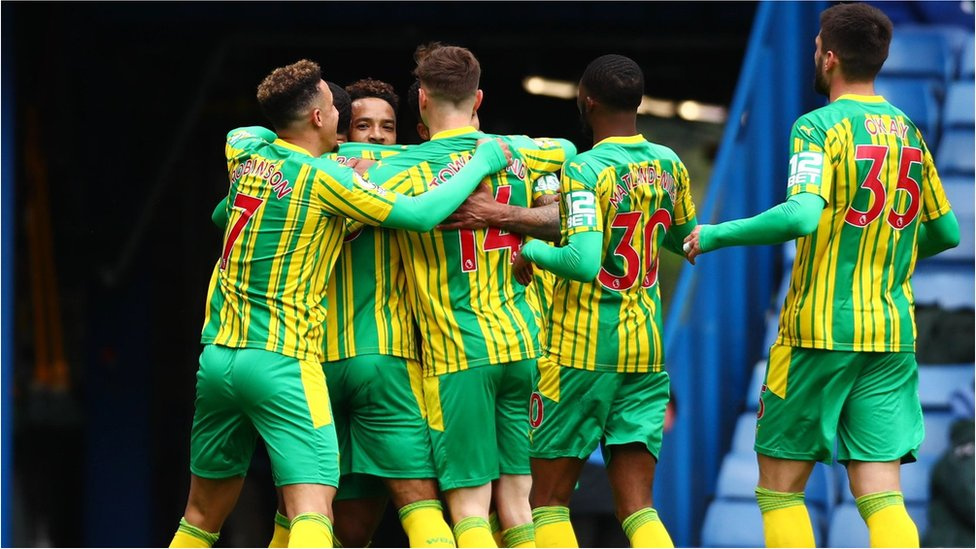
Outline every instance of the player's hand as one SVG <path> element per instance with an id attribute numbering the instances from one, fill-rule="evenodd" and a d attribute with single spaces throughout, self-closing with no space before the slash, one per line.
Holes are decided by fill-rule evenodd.
<path id="1" fill-rule="evenodd" d="M 524 286 L 526 286 L 532 282 L 533 267 L 531 262 L 524 257 L 521 252 L 517 252 L 514 259 L 512 267 L 514 276 L 517 282 L 518 282 Z"/>
<path id="2" fill-rule="evenodd" d="M 483 138 L 478 140 L 475 155 L 486 160 L 490 168 L 489 174 L 498 172 L 504 169 L 512 163 L 512 155 L 508 145 L 497 138 Z"/>
<path id="3" fill-rule="evenodd" d="M 684 240 L 682 248 L 689 262 L 693 265 L 695 265 L 695 258 L 703 253 L 700 243 L 700 231 L 703 225 L 697 225 L 692 231 Z"/>
<path id="4" fill-rule="evenodd" d="M 536 199 L 533 204 L 533 207 L 541 207 L 549 205 L 558 202 L 560 198 L 560 194 L 555 194 L 543 195 Z"/>
<path id="5" fill-rule="evenodd" d="M 475 190 L 458 208 L 453 214 L 446 218 L 445 222 L 437 227 L 442 230 L 463 229 L 483 229 L 491 225 L 496 213 L 502 205 L 494 199 L 490 184 L 483 181 Z"/>
<path id="6" fill-rule="evenodd" d="M 347 166 L 354 169 L 358 174 L 362 175 L 372 166 L 377 162 L 371 159 L 357 158 L 347 158 L 344 163 Z"/>

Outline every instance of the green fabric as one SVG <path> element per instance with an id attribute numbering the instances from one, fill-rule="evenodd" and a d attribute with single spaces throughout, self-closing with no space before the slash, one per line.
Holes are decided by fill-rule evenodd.
<path id="1" fill-rule="evenodd" d="M 208 543 L 212 547 L 217 541 L 219 537 L 219 532 L 215 533 L 207 532 L 188 523 L 185 519 L 181 517 L 179 524 L 178 530 L 188 535 L 195 537 Z"/>
<path id="2" fill-rule="evenodd" d="M 660 520 L 657 511 L 652 508 L 643 508 L 633 513 L 622 521 L 622 527 L 628 539 L 632 539 L 634 534 L 640 527 L 649 522 Z"/>
<path id="3" fill-rule="evenodd" d="M 730 246 L 779 244 L 811 233 L 817 228 L 825 203 L 821 197 L 811 193 L 800 193 L 790 197 L 787 201 L 771 208 L 751 218 L 734 220 L 714 225 L 702 225 L 700 231 L 700 245 L 703 253 Z"/>
<path id="4" fill-rule="evenodd" d="M 499 532 L 501 531 L 500 523 L 497 512 L 490 512 L 489 515 L 489 525 L 492 533 Z"/>
<path id="5" fill-rule="evenodd" d="M 804 492 L 788 493 L 775 491 L 756 486 L 755 492 L 756 498 L 761 512 L 764 513 L 775 510 L 796 506 L 800 506 L 804 505 Z"/>
<path id="6" fill-rule="evenodd" d="M 561 277 L 581 281 L 592 281 L 597 275 L 600 269 L 603 249 L 603 233 L 590 231 L 570 235 L 567 245 L 560 247 L 554 247 L 539 240 L 533 240 L 525 244 L 522 249 L 522 253 L 526 258 L 540 267 Z"/>
<path id="7" fill-rule="evenodd" d="M 491 140 L 477 146 L 474 156 L 446 183 L 431 189 L 417 196 L 398 196 L 389 215 L 381 226 L 424 232 L 431 230 L 455 210 L 471 193 L 484 177 L 505 169 L 507 162 L 505 155 L 498 141 Z M 382 186 L 383 182 L 372 177 L 370 182 Z"/>
<path id="8" fill-rule="evenodd" d="M 325 527 L 331 536 L 333 533 L 333 526 L 330 519 L 321 513 L 310 512 L 308 513 L 303 513 L 296 516 L 291 522 L 291 528 L 294 529 L 294 527 L 298 522 L 305 521 L 309 521 L 317 523 Z"/>
<path id="9" fill-rule="evenodd" d="M 274 520 L 275 524 L 282 527 L 286 529 L 290 529 L 290 525 L 291 523 L 287 517 L 279 512 L 276 511 Z"/>
<path id="10" fill-rule="evenodd" d="M 676 254 L 683 256 L 687 255 L 683 250 L 683 241 L 693 230 L 698 225 L 696 217 L 693 217 L 685 223 L 672 226 L 665 235 L 662 246 Z"/>
<path id="11" fill-rule="evenodd" d="M 213 223 L 222 230 L 225 228 L 228 220 L 227 206 L 228 198 L 224 197 L 216 206 L 212 213 L 211 218 Z"/>
<path id="12" fill-rule="evenodd" d="M 889 506 L 904 505 L 904 499 L 901 491 L 887 491 L 869 494 L 856 498 L 855 502 L 861 516 L 865 521 L 875 513 Z"/>
<path id="13" fill-rule="evenodd" d="M 922 223 L 919 230 L 918 239 L 918 260 L 933 256 L 948 249 L 958 246 L 960 239 L 960 233 L 958 221 L 954 213 L 950 211 L 934 220 Z"/>
<path id="14" fill-rule="evenodd" d="M 534 526 L 538 527 L 561 522 L 570 522 L 570 512 L 568 507 L 560 506 L 544 506 L 532 509 L 532 514 Z"/>

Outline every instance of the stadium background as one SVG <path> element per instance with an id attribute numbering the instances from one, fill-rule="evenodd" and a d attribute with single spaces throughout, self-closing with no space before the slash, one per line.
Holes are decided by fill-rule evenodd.
<path id="1" fill-rule="evenodd" d="M 360 3 L 322 3 L 2 4 L 3 159 L 3 544 L 22 546 L 143 546 L 165 544 L 183 508 L 188 484 L 188 439 L 199 336 L 207 283 L 221 237 L 208 220 L 213 206 L 227 191 L 221 143 L 228 128 L 264 122 L 254 100 L 255 85 L 273 68 L 306 57 L 321 63 L 326 78 L 344 85 L 368 75 L 392 83 L 401 95 L 400 141 L 416 141 L 405 98 L 415 45 L 435 39 L 471 48 L 483 65 L 481 127 L 490 132 L 568 137 L 584 148 L 574 101 L 527 93 L 523 79 L 532 76 L 574 82 L 591 58 L 610 52 L 632 56 L 645 70 L 645 94 L 677 106 L 689 101 L 721 107 L 709 123 L 673 107 L 674 116 L 640 116 L 640 128 L 649 139 L 673 146 L 689 166 L 697 203 L 702 206 L 723 131 L 722 116 L 731 110 L 751 31 L 762 7 L 754 3 Z M 664 442 L 678 445 L 667 468 L 686 468 L 662 484 L 688 485 L 694 511 L 675 525 L 678 544 L 697 544 L 705 500 L 713 494 L 716 471 L 742 403 L 739 389 L 759 356 L 763 316 L 773 298 L 768 290 L 752 290 L 732 306 L 748 310 L 747 334 L 728 352 L 743 357 L 725 398 L 707 404 L 723 419 L 712 427 L 714 443 L 699 475 L 677 457 L 693 450 L 697 436 L 681 426 L 700 419 L 696 389 L 690 381 L 679 393 L 678 435 Z M 784 27 L 789 64 L 764 68 L 782 76 L 781 88 L 792 108 L 819 106 L 811 92 L 813 40 L 820 3 L 810 3 L 793 16 L 796 27 Z M 258 455 L 238 509 L 224 530 L 222 545 L 260 545 L 269 539 L 274 499 L 265 457 Z M 580 541 L 615 546 L 627 543 L 609 511 L 608 489 L 595 465 L 582 480 L 578 509 L 589 510 Z M 959 9 L 956 1 L 940 11 L 907 2 L 881 6 L 894 17 L 936 20 Z M 754 213 L 782 198 L 775 177 L 759 168 L 758 194 L 746 213 Z M 662 266 L 662 296 L 689 295 L 678 283 L 679 261 Z M 785 167 L 786 129 L 769 136 L 767 156 Z M 374 545 L 403 543 L 397 524 L 388 522 Z M 746 186 L 755 158 L 737 159 Z M 659 495 L 659 506 L 668 523 L 670 502 Z M 766 285 L 782 274 L 777 264 Z"/>

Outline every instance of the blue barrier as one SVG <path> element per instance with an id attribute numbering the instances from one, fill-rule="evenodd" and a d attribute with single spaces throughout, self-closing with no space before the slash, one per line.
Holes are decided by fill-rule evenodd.
<path id="1" fill-rule="evenodd" d="M 761 357 L 765 313 L 773 304 L 771 300 L 782 272 L 779 247 L 730 248 L 702 256 L 697 267 L 685 266 L 678 281 L 669 315 L 665 322 L 667 365 L 674 393 L 682 405 L 673 431 L 665 438 L 656 475 L 655 503 L 677 546 L 697 546 L 707 499 L 714 492 L 720 463 L 730 441 L 733 424 L 744 407 L 745 389 L 755 361 Z M 763 2 L 758 9 L 708 192 L 698 211 L 699 223 L 710 223 L 756 214 L 785 199 L 788 138 L 792 122 L 800 115 L 825 103 L 815 97 L 812 89 L 814 40 L 819 28 L 819 14 L 828 3 Z"/>

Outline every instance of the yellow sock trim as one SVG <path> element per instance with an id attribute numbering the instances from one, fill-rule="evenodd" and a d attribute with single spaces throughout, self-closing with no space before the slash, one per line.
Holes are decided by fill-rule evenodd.
<path id="1" fill-rule="evenodd" d="M 526 523 L 505 530 L 501 533 L 503 542 L 501 546 L 508 548 L 532 548 L 536 547 L 535 542 L 535 528 L 533 523 Z"/>
<path id="2" fill-rule="evenodd" d="M 645 508 L 637 511 L 623 520 L 622 527 L 631 543 L 631 547 L 653 547 L 674 548 L 673 543 L 667 531 L 661 522 L 655 509 L 651 508 Z"/>
<path id="3" fill-rule="evenodd" d="M 487 520 L 480 517 L 466 517 L 454 525 L 453 532 L 459 548 L 471 548 L 475 547 L 488 548 L 492 548 L 497 547 L 491 534 L 490 528 Z"/>
<path id="4" fill-rule="evenodd" d="M 783 492 L 778 492 L 760 487 L 755 487 L 755 493 L 761 512 L 765 512 L 788 507 L 805 505 L 804 492 L 787 493 Z"/>
<path id="5" fill-rule="evenodd" d="M 535 530 L 535 542 L 537 547 L 579 547 L 570 519 L 569 508 L 560 506 L 545 506 L 533 509 L 532 513 Z"/>
<path id="6" fill-rule="evenodd" d="M 176 548 L 210 548 L 215 544 L 219 537 L 219 533 L 211 533 L 203 530 L 188 523 L 185 518 L 181 518 L 179 524 L 178 529 L 170 543 L 169 547 Z"/>
<path id="7" fill-rule="evenodd" d="M 500 547 L 504 546 L 503 541 L 502 532 L 499 519 L 497 513 L 493 511 L 489 515 L 489 526 L 496 544 Z"/>
<path id="8" fill-rule="evenodd" d="M 815 547 L 815 541 L 812 524 L 806 507 L 802 500 L 797 503 L 795 502 L 786 506 L 775 506 L 771 509 L 762 512 L 765 543 L 767 548 L 796 547 Z"/>
<path id="9" fill-rule="evenodd" d="M 919 537 L 917 528 L 905 508 L 902 494 L 898 492 L 879 492 L 857 498 L 856 503 L 869 528 L 870 547 L 904 547 L 915 548 L 919 547 Z"/>
<path id="10" fill-rule="evenodd" d="M 314 547 L 329 548 L 333 547 L 333 531 L 330 519 L 321 513 L 303 513 L 294 517 L 291 522 L 288 547 Z"/>
<path id="11" fill-rule="evenodd" d="M 454 535 L 444 519 L 441 503 L 437 500 L 423 500 L 403 506 L 398 512 L 399 517 L 404 530 L 408 537 L 410 547 L 455 547 Z"/>

